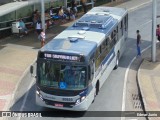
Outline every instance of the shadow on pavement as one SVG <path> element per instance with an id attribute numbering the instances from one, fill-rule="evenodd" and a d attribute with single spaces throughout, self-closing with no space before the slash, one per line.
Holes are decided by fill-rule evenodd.
<path id="1" fill-rule="evenodd" d="M 136 42 L 136 38 L 128 38 L 128 39 L 125 51 L 121 58 L 120 59 L 119 67 L 126 68 L 127 68 L 130 63 L 131 62 L 133 58 L 137 56 L 137 51 Z M 143 51 L 143 49 L 144 49 L 150 45 L 151 45 L 151 42 L 146 40 L 142 40 L 141 43 L 142 41 L 141 46 L 141 51 Z M 137 64 L 139 64 L 138 61 L 141 59 L 143 59 L 143 54 L 142 56 L 138 58 L 138 57 L 136 58 Z M 137 70 L 137 65 L 133 66 L 130 68 L 130 69 L 138 71 Z M 132 54 L 132 55 L 129 54 L 133 53 Z"/>

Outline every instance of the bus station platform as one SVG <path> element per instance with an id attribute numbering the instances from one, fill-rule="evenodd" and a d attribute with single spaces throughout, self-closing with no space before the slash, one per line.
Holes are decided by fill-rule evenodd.
<path id="1" fill-rule="evenodd" d="M 160 111 L 160 43 L 157 43 L 157 47 L 156 52 L 157 53 L 156 57 L 156 61 L 155 63 L 151 62 L 151 52 L 151 48 L 144 52 L 142 56 L 143 60 L 139 68 L 137 76 L 141 93 L 145 109 L 145 111 Z M 156 119 L 150 118 L 150 120 L 156 120 L 160 119 L 160 117 Z M 148 54 L 149 52 L 150 54 Z"/>
<path id="2" fill-rule="evenodd" d="M 14 100 L 14 95 L 16 91 L 21 80 L 26 73 L 29 69 L 30 65 L 32 65 L 35 61 L 37 56 L 37 52 L 40 48 L 41 44 L 36 33 L 33 32 L 28 35 L 23 37 L 24 38 L 18 38 L 15 36 L 10 36 L 1 40 L 0 41 L 0 95 L 0 111 L 5 111 L 9 110 L 10 105 Z M 149 49 L 143 53 L 142 58 L 144 59 L 139 68 L 137 76 L 143 100 L 145 106 L 145 110 L 150 111 L 160 111 L 160 73 L 160 48 L 158 45 L 157 47 L 157 62 L 153 63 L 149 61 L 150 56 L 148 53 Z M 61 25 L 56 25 L 46 31 L 46 35 L 47 37 L 46 42 L 48 42 L 67 27 L 73 23 L 74 22 L 68 22 Z M 134 10 L 134 9 L 150 2 L 152 1 L 150 0 L 129 0 L 129 1 L 119 4 L 118 7 L 123 7 L 129 10 L 129 11 Z M 110 5 L 106 4 L 102 6 L 108 6 Z M 118 5 L 116 4 L 112 4 L 111 6 Z"/>

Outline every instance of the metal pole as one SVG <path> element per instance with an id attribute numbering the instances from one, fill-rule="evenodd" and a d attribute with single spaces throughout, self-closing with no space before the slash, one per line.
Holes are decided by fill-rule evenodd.
<path id="1" fill-rule="evenodd" d="M 64 0 L 64 7 L 67 8 L 67 0 Z"/>
<path id="2" fill-rule="evenodd" d="M 156 0 L 152 0 L 152 55 L 151 53 L 152 57 L 152 62 L 156 62 L 156 20 L 157 10 L 157 6 L 156 5 L 157 1 Z"/>
<path id="3" fill-rule="evenodd" d="M 44 0 L 41 0 L 41 18 L 42 24 L 42 28 L 44 31 L 45 33 L 45 13 L 44 15 L 45 11 L 44 4 Z"/>
<path id="4" fill-rule="evenodd" d="M 91 0 L 92 4 L 92 9 L 94 6 L 94 2 L 95 1 Z"/>

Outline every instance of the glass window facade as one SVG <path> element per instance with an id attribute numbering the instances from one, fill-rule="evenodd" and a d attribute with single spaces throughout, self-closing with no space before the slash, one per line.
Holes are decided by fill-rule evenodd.
<path id="1" fill-rule="evenodd" d="M 23 0 L 21 1 L 26 1 L 30 2 L 33 4 L 25 7 L 24 7 L 12 12 L 2 16 L 0 16 L 0 32 L 3 32 L 3 30 L 8 31 L 6 30 L 7 28 L 9 32 L 10 31 L 12 30 L 8 27 L 11 27 L 12 23 L 13 22 L 19 19 L 19 18 L 23 18 L 24 22 L 30 22 L 32 21 L 31 16 L 32 16 L 32 12 L 37 9 L 40 13 L 41 9 L 41 4 L 39 3 L 32 3 L 33 1 L 35 2 L 35 0 Z M 64 6 L 64 0 L 47 0 L 49 1 L 45 2 L 45 9 L 49 9 L 52 5 L 54 8 L 58 8 L 60 6 Z M 111 2 L 111 0 L 96 0 L 95 5 L 96 6 L 104 3 Z M 0 0 L 0 5 L 6 4 L 7 3 L 15 1 L 13 0 Z M 70 3 L 71 1 L 72 0 L 67 0 L 69 8 L 70 7 L 71 7 Z M 79 5 L 80 4 L 80 0 L 77 0 L 77 4 Z M 91 1 L 92 0 L 87 0 L 87 3 L 90 3 Z M 81 11 L 81 8 L 78 8 L 78 11 Z M 91 6 L 91 5 L 87 7 L 89 7 L 88 9 L 92 8 L 91 7 Z"/>

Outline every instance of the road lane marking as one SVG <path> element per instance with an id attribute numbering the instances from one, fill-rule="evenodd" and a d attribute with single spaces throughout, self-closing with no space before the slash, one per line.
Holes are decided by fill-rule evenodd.
<path id="1" fill-rule="evenodd" d="M 143 3 L 137 6 L 133 7 L 127 10 L 130 12 L 131 12 L 141 7 L 142 6 L 143 6 L 152 2 L 152 0 L 149 1 L 144 3 Z"/>
<path id="2" fill-rule="evenodd" d="M 33 80 L 32 79 L 27 90 L 27 92 L 24 98 L 22 105 L 20 109 L 20 112 L 22 112 L 26 102 L 29 92 L 29 90 L 30 90 L 32 86 L 35 81 Z"/>
<path id="3" fill-rule="evenodd" d="M 141 27 L 145 25 L 150 23 L 151 22 L 153 21 L 151 20 L 148 21 L 144 23 L 139 27 Z"/>
<path id="4" fill-rule="evenodd" d="M 136 58 L 136 55 L 132 60 L 128 66 L 126 71 L 125 74 L 124 86 L 123 91 L 122 105 L 122 111 L 125 111 L 125 107 L 126 97 L 126 88 L 128 75 L 130 68 L 132 64 Z M 149 45 L 149 46 L 143 49 L 142 52 L 142 53 L 151 47 L 151 45 Z M 125 120 L 125 117 L 121 117 L 121 120 Z"/>
<path id="5" fill-rule="evenodd" d="M 29 91 L 34 83 L 35 82 L 33 77 L 32 79 L 27 90 L 27 93 L 26 93 L 24 98 L 23 101 L 22 105 L 20 109 L 20 112 L 22 112 L 26 102 L 29 92 Z M 20 117 L 19 117 L 15 120 L 20 120 L 22 118 Z"/>

